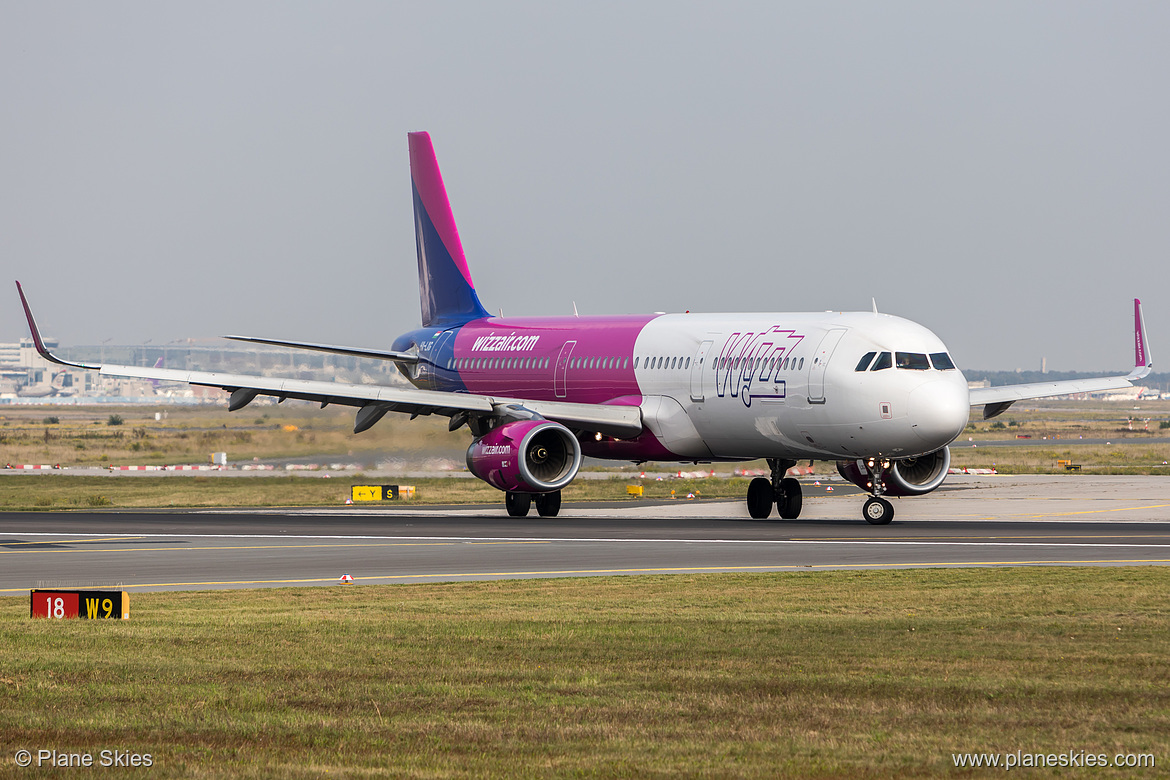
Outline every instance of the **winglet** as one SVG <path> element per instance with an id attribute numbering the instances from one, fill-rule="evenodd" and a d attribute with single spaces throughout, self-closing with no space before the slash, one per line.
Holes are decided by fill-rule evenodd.
<path id="1" fill-rule="evenodd" d="M 1152 356 L 1149 349 L 1142 306 L 1140 299 L 1134 298 L 1134 323 L 1135 355 L 1134 368 L 1128 378 L 1133 379 L 1142 379 L 1152 371 Z"/>
<path id="2" fill-rule="evenodd" d="M 51 353 L 45 345 L 39 331 L 29 305 L 24 294 L 20 281 L 15 281 L 31 333 L 34 345 L 37 351 L 45 360 L 61 365 L 85 369 L 101 369 L 100 365 L 71 362 L 60 359 Z"/>

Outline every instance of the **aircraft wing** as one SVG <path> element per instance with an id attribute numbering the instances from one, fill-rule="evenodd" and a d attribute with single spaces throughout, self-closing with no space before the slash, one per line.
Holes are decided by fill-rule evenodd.
<path id="1" fill-rule="evenodd" d="M 1134 298 L 1134 315 L 1135 361 L 1134 369 L 1127 375 L 1123 376 L 1077 379 L 982 388 L 973 388 L 969 391 L 971 405 L 984 405 L 983 419 L 989 419 L 1003 413 L 1016 401 L 1080 393 L 1132 388 L 1135 382 L 1147 376 L 1152 369 L 1152 361 L 1146 337 L 1144 317 L 1140 300 Z"/>
<path id="2" fill-rule="evenodd" d="M 578 430 L 600 433 L 618 438 L 632 438 L 642 432 L 641 410 L 635 406 L 627 406 L 554 402 L 375 385 L 354 384 L 161 368 L 70 362 L 53 355 L 45 346 L 19 282 L 17 284 L 35 346 L 39 354 L 48 361 L 71 367 L 97 371 L 102 375 L 178 382 L 222 389 L 230 393 L 229 410 L 239 410 L 260 395 L 315 401 L 324 406 L 331 404 L 359 407 L 355 422 L 355 432 L 365 431 L 389 412 L 408 413 L 412 415 L 438 414 L 454 418 L 460 414 L 526 418 L 534 414 Z"/>
<path id="3" fill-rule="evenodd" d="M 642 429 L 640 410 L 636 407 L 537 401 L 522 399 L 384 386 L 208 372 L 112 365 L 104 365 L 97 369 L 101 375 L 172 381 L 222 389 L 230 393 L 229 410 L 234 411 L 245 406 L 260 395 L 273 396 L 282 400 L 291 398 L 316 402 L 324 406 L 332 404 L 360 407 L 355 428 L 356 432 L 367 429 L 388 412 L 408 413 L 414 415 L 437 414 L 452 417 L 461 412 L 486 416 L 524 416 L 525 410 L 576 429 L 622 438 L 636 436 Z"/>

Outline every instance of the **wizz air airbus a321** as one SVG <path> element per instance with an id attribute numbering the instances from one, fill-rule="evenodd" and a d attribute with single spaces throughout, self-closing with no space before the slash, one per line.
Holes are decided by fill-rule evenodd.
<path id="1" fill-rule="evenodd" d="M 1134 299 L 1135 367 L 1127 376 L 971 389 L 939 337 L 918 323 L 876 312 L 673 314 L 615 316 L 491 317 L 481 304 L 471 277 L 428 133 L 408 134 L 423 326 L 397 338 L 389 351 L 236 336 L 236 340 L 393 361 L 415 389 L 62 361 L 46 350 L 22 290 L 20 294 L 37 349 L 49 361 L 115 376 L 177 381 L 229 391 L 229 410 L 238 410 L 262 395 L 357 407 L 354 433 L 368 429 L 389 412 L 445 415 L 453 431 L 467 424 L 474 438 L 466 457 L 469 471 L 503 492 L 509 515 L 526 516 L 533 502 L 542 517 L 558 514 L 562 489 L 574 480 L 584 455 L 612 460 L 697 462 L 767 459 L 772 478 L 754 478 L 747 491 L 747 508 L 753 518 L 768 518 L 774 505 L 781 518 L 798 518 L 802 505 L 801 485 L 785 473 L 801 459 L 834 460 L 842 476 L 871 493 L 861 514 L 871 524 L 889 524 L 894 510 L 885 496 L 921 495 L 939 488 L 949 471 L 949 445 L 966 426 L 971 405 L 982 405 L 987 419 L 1023 399 L 1128 387 L 1151 371 L 1140 301 Z"/>

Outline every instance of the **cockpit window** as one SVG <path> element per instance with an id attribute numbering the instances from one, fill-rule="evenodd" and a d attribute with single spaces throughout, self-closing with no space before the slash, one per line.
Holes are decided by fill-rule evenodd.
<path id="1" fill-rule="evenodd" d="M 942 370 L 954 370 L 956 367 L 952 360 L 946 352 L 940 353 L 930 353 L 930 359 L 935 369 Z"/>
<path id="2" fill-rule="evenodd" d="M 892 356 L 890 352 L 881 352 L 878 356 L 870 370 L 873 371 L 878 371 L 891 368 L 893 364 L 892 360 Z"/>
<path id="3" fill-rule="evenodd" d="M 855 369 L 856 372 L 862 372 L 867 370 L 874 357 L 877 353 L 872 351 L 865 354 L 858 363 Z"/>
<path id="4" fill-rule="evenodd" d="M 898 369 L 927 370 L 931 367 L 926 354 L 918 353 L 896 352 L 896 365 Z"/>

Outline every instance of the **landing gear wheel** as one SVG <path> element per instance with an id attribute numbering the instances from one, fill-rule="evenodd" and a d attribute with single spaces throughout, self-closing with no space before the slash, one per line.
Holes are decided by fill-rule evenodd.
<path id="1" fill-rule="evenodd" d="M 880 525 L 889 524 L 893 518 L 894 514 L 894 510 L 890 502 L 882 498 L 871 497 L 866 502 L 863 508 L 863 516 L 869 524 Z"/>
<path id="2" fill-rule="evenodd" d="M 538 513 L 541 517 L 557 517 L 561 504 L 561 491 L 555 491 L 549 493 L 537 494 L 535 497 L 535 502 Z"/>
<path id="3" fill-rule="evenodd" d="M 529 513 L 532 501 L 532 495 L 528 493 L 510 492 L 506 492 L 505 501 L 506 508 L 509 516 L 514 517 L 526 517 Z"/>
<path id="4" fill-rule="evenodd" d="M 782 519 L 795 519 L 799 517 L 802 507 L 802 491 L 800 483 L 795 478 L 784 478 L 780 484 L 781 489 L 776 496 L 776 504 L 779 515 Z"/>
<path id="5" fill-rule="evenodd" d="M 770 515 L 774 499 L 773 489 L 770 481 L 762 477 L 757 477 L 751 481 L 747 494 L 747 504 L 750 517 L 757 519 L 765 519 Z"/>

